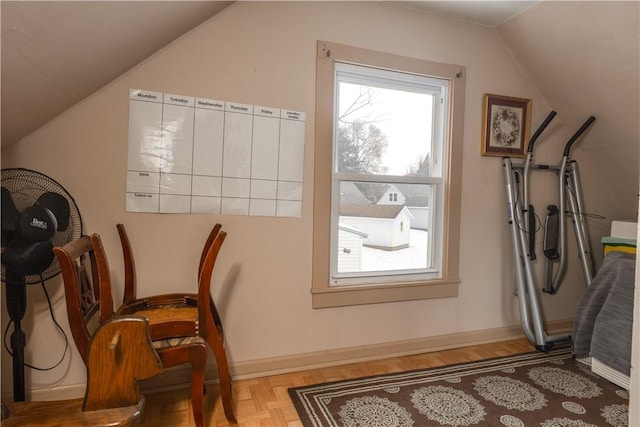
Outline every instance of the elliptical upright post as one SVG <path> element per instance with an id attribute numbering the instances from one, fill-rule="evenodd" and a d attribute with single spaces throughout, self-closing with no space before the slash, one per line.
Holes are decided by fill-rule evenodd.
<path id="1" fill-rule="evenodd" d="M 566 238 L 565 215 L 571 216 L 586 285 L 590 285 L 593 274 L 593 261 L 587 226 L 584 217 L 583 203 L 577 162 L 569 159 L 570 148 L 595 120 L 593 116 L 589 117 L 577 132 L 566 143 L 561 161 L 558 165 L 535 164 L 533 160 L 533 152 L 536 141 L 555 116 L 556 112 L 552 111 L 530 139 L 524 161 L 516 164 L 507 156 L 502 160 L 506 186 L 508 222 L 510 228 L 514 254 L 516 290 L 521 316 L 522 327 L 526 336 L 539 351 L 548 351 L 557 343 L 570 341 L 571 335 L 547 335 L 544 328 L 532 264 L 536 259 L 535 246 L 536 216 L 534 207 L 530 204 L 529 191 L 529 177 L 533 171 L 555 172 L 558 176 L 559 201 L 557 205 L 549 205 L 545 222 L 544 250 L 546 277 L 542 291 L 554 295 L 560 286 L 566 271 Z"/>

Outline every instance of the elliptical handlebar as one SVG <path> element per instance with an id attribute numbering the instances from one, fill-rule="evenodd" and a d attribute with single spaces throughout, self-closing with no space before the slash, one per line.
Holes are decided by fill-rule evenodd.
<path id="1" fill-rule="evenodd" d="M 542 133 L 557 114 L 556 111 L 551 111 L 530 139 L 527 152 L 532 154 L 535 142 Z"/>
<path id="2" fill-rule="evenodd" d="M 563 154 L 563 157 L 568 157 L 571 147 L 581 135 L 581 134 L 585 132 L 592 123 L 596 120 L 594 116 L 590 116 L 580 128 L 569 140 L 565 146 Z"/>

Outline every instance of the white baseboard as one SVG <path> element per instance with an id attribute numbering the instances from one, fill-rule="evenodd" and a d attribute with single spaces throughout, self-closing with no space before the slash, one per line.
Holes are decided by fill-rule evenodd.
<path id="1" fill-rule="evenodd" d="M 82 384 L 78 384 L 66 386 L 60 386 L 31 390 L 26 390 L 25 397 L 27 401 L 41 401 L 62 400 L 75 399 L 84 397 L 86 386 L 83 382 Z M 2 401 L 13 401 L 13 392 L 2 392 Z"/>
<path id="2" fill-rule="evenodd" d="M 522 338 L 524 335 L 520 326 L 505 327 L 458 333 L 378 344 L 369 345 L 299 354 L 231 363 L 230 369 L 233 380 L 242 380 L 332 366 L 417 354 Z M 143 393 L 151 393 L 188 388 L 190 383 L 190 370 L 187 364 L 165 370 L 162 374 L 139 384 Z M 83 397 L 85 387 L 84 384 L 29 391 L 28 400 L 57 400 Z M 550 334 L 557 334 L 571 332 L 573 319 L 548 322 L 545 326 Z M 206 384 L 217 383 L 218 376 L 215 364 L 208 364 L 206 374 Z M 3 393 L 2 399 L 11 400 L 11 394 Z"/>
<path id="3" fill-rule="evenodd" d="M 232 377 L 237 380 L 247 379 L 339 365 L 438 351 L 488 343 L 524 338 L 521 326 L 512 326 L 458 333 L 378 344 L 293 355 L 234 363 L 230 368 Z M 573 319 L 566 319 L 546 323 L 545 327 L 550 334 L 560 334 L 570 332 L 572 328 Z"/>

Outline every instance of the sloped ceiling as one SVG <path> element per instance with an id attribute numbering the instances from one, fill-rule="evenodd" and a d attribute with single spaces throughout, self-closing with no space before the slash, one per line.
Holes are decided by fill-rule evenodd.
<path id="1" fill-rule="evenodd" d="M 476 0 L 458 1 L 445 0 L 441 1 L 431 1 L 395 1 L 394 3 L 400 5 L 437 14 L 491 27 L 495 27 L 500 24 L 521 13 L 525 10 L 539 3 L 542 0 L 523 0 L 511 1 L 499 0 L 495 1 L 485 0 L 480 1 Z"/>
<path id="2" fill-rule="evenodd" d="M 62 112 L 99 89 L 180 36 L 197 26 L 228 6 L 231 1 L 1 1 L 1 102 L 2 147 L 15 143 Z"/>
<path id="3" fill-rule="evenodd" d="M 53 118 L 113 80 L 161 48 L 230 5 L 231 1 L 10 1 L 1 1 L 1 33 L 2 129 L 0 137 L 2 148 L 15 143 Z M 483 25 L 494 26 L 536 3 L 537 1 L 401 1 L 395 3 L 409 7 L 455 17 Z"/>
<path id="4" fill-rule="evenodd" d="M 608 215 L 624 214 L 627 220 L 637 218 L 640 153 L 640 2 L 596 1 L 573 2 L 557 1 L 544 1 L 496 27 L 498 32 L 520 64 L 552 108 L 558 112 L 558 119 L 568 127 L 576 131 L 589 116 L 596 116 L 596 121 L 575 150 L 574 158 L 580 162 L 583 192 L 594 191 L 602 205 L 610 201 L 606 206 L 587 205 L 587 210 Z"/>
<path id="5" fill-rule="evenodd" d="M 633 212 L 637 210 L 640 116 L 639 36 L 640 3 L 635 1 L 393 1 L 395 4 L 495 28 L 523 69 L 565 125 L 577 128 L 589 115 L 597 117 L 596 125 L 589 130 L 588 143 L 581 144 L 577 154 L 589 153 L 587 164 L 600 192 L 615 192 L 614 211 Z M 178 37 L 223 10 L 234 2 L 222 1 L 142 1 L 53 2 L 1 1 L 2 64 L 2 147 L 15 143 L 62 112 L 99 89 Z"/>

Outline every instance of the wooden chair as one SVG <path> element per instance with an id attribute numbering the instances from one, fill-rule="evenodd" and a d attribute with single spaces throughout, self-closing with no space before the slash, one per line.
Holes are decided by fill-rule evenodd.
<path id="1" fill-rule="evenodd" d="M 62 247 L 55 247 L 54 252 L 59 262 L 63 278 L 68 319 L 74 341 L 85 363 L 89 363 L 88 352 L 91 339 L 90 324 L 97 314 L 100 325 L 114 318 L 110 276 L 107 258 L 99 234 L 92 234 L 72 241 Z M 193 407 L 196 425 L 204 426 L 204 382 L 207 354 L 206 344 L 193 342 L 173 347 L 160 347 L 157 352 L 164 368 L 186 363 L 191 364 L 191 379 Z"/>
<path id="2" fill-rule="evenodd" d="M 220 317 L 210 292 L 213 270 L 217 256 L 226 237 L 226 232 L 221 231 L 221 224 L 216 224 L 211 231 L 204 245 L 199 264 L 197 293 L 175 293 L 150 296 L 143 298 L 136 298 L 136 274 L 133 253 L 127 233 L 123 224 L 117 224 L 124 260 L 125 286 L 122 306 L 117 310 L 116 315 L 138 315 L 148 318 L 151 326 L 151 335 L 153 340 L 163 340 L 180 342 L 180 339 L 189 339 L 198 338 L 204 340 L 212 350 L 216 360 L 220 386 L 220 393 L 225 416 L 230 423 L 236 423 L 233 405 L 232 383 L 224 343 L 224 333 Z M 192 388 L 192 401 L 196 396 L 196 390 Z M 194 403 L 194 417 L 196 407 Z"/>
<path id="3" fill-rule="evenodd" d="M 144 410 L 145 400 L 138 390 L 137 380 L 147 379 L 162 372 L 162 366 L 159 358 L 152 345 L 150 338 L 148 321 L 139 317 L 123 318 L 103 323 L 97 330 L 88 348 L 87 385 L 84 399 L 57 401 L 29 402 L 16 402 L 7 404 L 8 418 L 2 420 L 2 426 L 24 426 L 28 425 L 49 426 L 71 425 L 78 426 L 132 426 L 137 425 Z"/>

